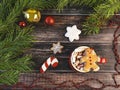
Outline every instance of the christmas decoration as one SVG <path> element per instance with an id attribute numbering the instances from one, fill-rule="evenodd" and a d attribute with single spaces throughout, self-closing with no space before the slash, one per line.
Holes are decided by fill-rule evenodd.
<path id="1" fill-rule="evenodd" d="M 25 27 L 26 26 L 26 22 L 22 21 L 20 21 L 19 24 L 20 27 Z"/>
<path id="2" fill-rule="evenodd" d="M 29 25 L 23 28 L 21 28 L 17 25 L 24 26 L 25 26 L 24 21 L 17 24 L 16 26 L 16 22 L 22 21 L 20 19 L 20 18 L 22 14 L 21 12 L 27 8 L 37 8 L 41 9 L 53 7 L 55 6 L 55 3 L 51 0 L 49 2 L 45 0 L 1 0 L 0 3 L 0 11 L 2 12 L 0 16 L 0 84 L 2 85 L 4 84 L 9 85 L 14 84 L 19 81 L 18 80 L 20 75 L 20 73 L 31 71 L 31 63 L 32 63 L 31 59 L 31 55 L 27 54 L 25 54 L 25 50 L 26 52 L 28 48 L 30 48 L 32 40 L 31 32 L 33 28 L 33 25 L 32 27 L 30 26 Z M 35 14 L 35 22 L 37 22 L 40 17 L 37 20 Z M 39 16 L 39 12 L 36 12 L 37 16 Z M 29 20 L 32 21 L 32 19 Z M 27 11 L 26 12 L 27 14 Z"/>
<path id="3" fill-rule="evenodd" d="M 29 9 L 23 12 L 25 16 L 26 19 L 30 22 L 39 22 L 41 18 L 41 16 L 40 11 L 33 9 Z"/>
<path id="4" fill-rule="evenodd" d="M 73 27 L 68 27 L 66 28 L 67 32 L 66 31 L 65 37 L 68 37 L 70 42 L 73 42 L 73 40 L 79 40 L 79 36 L 81 33 L 81 32 L 78 28 L 77 30 L 77 26 L 75 25 L 71 26 Z"/>
<path id="5" fill-rule="evenodd" d="M 11 89 L 16 89 L 20 88 L 24 90 L 25 89 L 35 89 L 37 88 L 35 87 L 40 88 L 44 90 L 45 89 L 49 89 L 52 87 L 47 87 L 45 86 L 47 85 L 43 84 L 44 83 L 39 81 L 44 80 L 44 82 L 51 83 L 49 84 L 53 85 L 55 90 L 57 89 L 61 89 L 68 88 L 68 87 L 76 89 L 85 88 L 89 89 L 89 88 L 94 90 L 95 89 L 97 88 L 96 87 L 90 86 L 88 82 L 92 83 L 92 81 L 96 83 L 94 84 L 96 84 L 101 86 L 96 89 L 99 89 L 100 90 L 112 88 L 113 89 L 119 89 L 119 85 L 118 80 L 119 76 L 118 78 L 115 77 L 120 75 L 118 74 L 120 73 L 119 70 L 120 59 L 118 49 L 119 47 L 118 40 L 120 36 L 118 32 L 116 32 L 120 30 L 120 26 L 118 26 L 114 33 L 113 47 L 113 51 L 115 55 L 115 57 L 116 63 L 114 65 L 115 73 L 114 73 L 110 76 L 113 82 L 112 83 L 112 84 L 107 85 L 106 82 L 105 82 L 100 79 L 93 77 L 92 78 L 88 77 L 88 79 L 83 80 L 79 82 L 77 82 L 74 80 L 69 79 L 71 80 L 66 79 L 68 80 L 62 80 L 59 84 L 58 81 L 59 79 L 54 81 L 52 77 L 49 76 L 54 74 L 49 74 L 45 75 L 44 73 L 44 75 L 40 74 L 38 76 L 38 73 L 35 73 L 31 75 L 27 74 L 23 75 L 23 78 L 25 79 L 22 79 L 23 83 L 19 83 L 15 84 L 12 86 L 11 85 Z M 0 88 L 1 89 L 7 89 L 5 88 L 10 86 L 5 85 L 4 84 L 2 88 L 2 84 Z M 35 79 L 31 79 L 31 80 L 27 78 L 32 78 L 30 77 L 35 77 Z M 81 75 L 82 74 L 77 74 L 77 76 Z M 72 83 L 72 85 L 70 84 L 67 83 Z M 95 74 L 97 73 L 93 73 L 91 74 Z M 88 86 L 90 87 L 85 87 Z M 64 75 L 66 75 L 65 73 Z M 25 76 L 27 77 L 24 77 Z M 61 78 L 60 79 L 61 81 Z"/>
<path id="6" fill-rule="evenodd" d="M 49 57 L 43 64 L 40 69 L 40 73 L 44 73 L 48 68 L 51 64 L 52 67 L 57 67 L 58 66 L 58 62 L 57 58 L 53 57 Z"/>
<path id="7" fill-rule="evenodd" d="M 59 53 L 61 53 L 63 48 L 63 47 L 60 43 L 59 41 L 58 43 L 54 44 L 56 43 L 53 43 L 53 47 L 50 49 L 52 50 L 54 54 Z"/>
<path id="8" fill-rule="evenodd" d="M 51 16 L 47 16 L 45 19 L 45 23 L 48 25 L 54 25 L 55 21 L 55 19 Z"/>
<path id="9" fill-rule="evenodd" d="M 105 58 L 101 58 L 98 56 L 97 55 L 94 50 L 94 49 L 91 48 L 86 46 L 83 46 L 79 47 L 73 51 L 70 59 L 70 63 L 71 65 L 76 71 L 81 72 L 88 72 L 92 69 L 94 71 L 98 71 L 100 68 L 97 63 L 98 62 L 102 63 L 106 63 L 106 59 Z"/>
<path id="10" fill-rule="evenodd" d="M 106 23 L 107 23 L 108 20 L 112 18 L 113 14 L 114 16 L 116 12 L 117 14 L 120 10 L 120 1 L 118 0 L 98 0 L 100 1 L 96 0 L 88 0 L 90 1 L 86 0 L 72 0 L 74 1 L 68 0 L 59 0 L 58 3 L 57 8 L 59 11 L 63 9 L 64 7 L 69 5 L 72 6 L 81 6 L 79 7 L 84 6 L 86 6 L 91 8 L 91 12 L 89 13 L 91 13 L 87 19 L 86 18 L 86 22 L 84 22 L 82 26 L 83 26 L 83 29 L 85 33 L 83 34 L 95 34 L 99 33 L 100 29 L 100 27 Z M 86 12 L 88 14 L 89 14 L 87 10 Z"/>

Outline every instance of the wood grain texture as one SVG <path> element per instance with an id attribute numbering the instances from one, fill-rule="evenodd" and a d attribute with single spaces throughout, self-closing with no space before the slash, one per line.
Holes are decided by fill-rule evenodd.
<path id="1" fill-rule="evenodd" d="M 85 84 L 89 86 L 97 89 L 97 90 L 102 87 L 102 84 L 98 81 L 95 79 L 99 79 L 102 83 L 103 81 L 105 85 L 116 85 L 113 83 L 112 74 L 110 73 L 85 73 L 87 74 L 83 73 L 85 74 L 81 73 L 50 73 L 40 74 L 36 73 L 38 74 L 34 73 L 23 73 L 22 75 L 21 73 L 20 81 L 29 86 L 29 84 L 30 86 L 32 82 L 35 81 L 32 85 L 33 86 L 37 85 L 38 86 L 39 86 L 38 88 L 37 86 L 36 89 L 37 89 L 43 90 L 43 88 L 46 88 L 50 90 L 52 89 L 55 90 L 61 90 L 59 89 L 67 90 L 65 89 L 70 90 L 94 90 L 88 87 L 81 87 Z M 55 88 L 60 86 L 58 85 L 62 85 L 61 88 L 53 89 Z M 78 88 L 75 87 L 74 84 L 78 85 Z M 40 88 L 41 85 L 42 86 L 44 86 L 41 89 Z M 87 82 L 83 82 L 87 80 L 88 80 Z M 36 81 L 34 80 L 39 79 Z M 92 77 L 92 81 L 91 79 Z M 64 86 L 66 87 L 63 87 Z"/>
<path id="2" fill-rule="evenodd" d="M 66 27 L 68 26 L 77 25 L 78 28 L 82 30 L 81 26 L 86 16 L 81 16 L 83 15 L 79 16 L 80 15 L 73 16 L 75 15 L 68 16 L 64 15 L 64 16 L 59 15 L 55 15 L 53 16 L 55 19 L 55 25 L 51 26 L 49 26 L 44 23 L 43 23 L 46 16 L 44 14 L 43 20 L 42 18 L 41 22 L 36 25 L 36 29 L 34 33 L 33 32 L 33 36 L 35 36 L 36 43 L 37 42 L 58 42 L 56 41 L 64 42 L 68 42 L 69 44 L 68 38 L 64 37 L 64 36 L 66 32 Z M 113 27 L 107 27 L 105 26 L 100 29 L 102 29 L 99 34 L 95 35 L 86 35 L 88 36 L 81 34 L 80 36 L 80 40 L 72 42 L 75 43 L 104 43 L 102 44 L 107 43 L 112 43 L 113 37 L 113 33 L 115 29 L 115 27 L 111 28 Z"/>
<path id="3" fill-rule="evenodd" d="M 100 33 L 95 35 L 88 35 L 86 36 L 82 34 L 80 36 L 80 40 L 75 41 L 71 43 L 68 39 L 64 36 L 66 32 L 66 28 L 67 26 L 71 26 L 75 24 L 79 27 L 78 28 L 82 30 L 82 28 L 81 26 L 85 18 L 90 13 L 84 14 L 86 13 L 79 13 L 82 11 L 78 10 L 65 10 L 61 13 L 59 13 L 55 10 L 51 10 L 47 11 L 43 11 L 42 21 L 41 19 L 40 23 L 34 24 L 36 25 L 36 29 L 34 30 L 33 35 L 35 38 L 35 40 L 33 42 L 33 47 L 26 53 L 32 54 L 33 58 L 34 63 L 35 61 L 34 71 L 37 71 L 38 73 L 24 73 L 20 75 L 20 77 L 19 81 L 24 83 L 28 85 L 35 79 L 39 77 L 44 77 L 44 76 L 49 78 L 56 83 L 60 83 L 59 84 L 65 81 L 73 81 L 76 83 L 80 83 L 85 80 L 91 78 L 98 79 L 106 85 L 115 85 L 115 83 L 113 79 L 113 74 L 115 73 L 114 66 L 116 61 L 115 60 L 114 55 L 112 50 L 113 46 L 112 43 L 113 37 L 113 33 L 116 27 L 117 26 L 111 27 L 103 26 L 101 29 Z M 99 64 L 101 69 L 98 72 L 94 73 L 93 72 L 87 73 L 77 73 L 71 69 L 69 64 L 68 63 L 69 58 L 72 51 L 79 46 L 88 46 L 94 48 L 96 52 L 99 56 L 107 58 L 107 63 L 105 64 Z M 49 67 L 46 73 L 44 74 L 40 74 L 39 75 L 39 70 L 41 66 L 46 60 L 46 59 L 51 56 L 55 56 L 59 60 L 59 64 L 58 67 L 55 68 Z M 88 86 L 98 88 L 102 87 L 101 83 L 98 82 L 93 80 L 92 82 L 92 80 L 86 83 L 83 83 L 81 84 L 88 85 L 85 87 L 81 85 L 79 89 L 76 89 L 71 82 L 64 84 L 69 86 L 67 87 L 69 88 L 62 88 L 65 90 L 90 90 L 94 90 Z M 56 42 L 61 42 L 61 43 L 64 47 L 63 52 L 60 54 L 58 54 L 54 55 L 52 51 L 49 49 L 52 47 L 52 43 L 58 43 Z M 47 87 L 50 89 L 58 86 L 52 84 L 48 81 L 43 78 L 41 78 L 39 82 L 35 84 L 41 84 L 44 86 L 42 87 Z M 55 19 L 55 25 L 51 26 L 46 25 L 44 22 L 44 20 L 47 15 L 53 15 L 53 16 Z M 104 90 L 117 90 L 120 88 L 111 87 L 107 86 L 109 87 L 104 88 Z M 119 81 L 120 79 L 118 74 L 116 81 L 117 80 L 118 85 L 120 83 Z M 119 38 L 119 42 L 120 44 L 120 40 Z M 119 48 L 119 52 L 120 54 L 120 50 Z M 118 64 L 118 68 L 120 67 Z"/>

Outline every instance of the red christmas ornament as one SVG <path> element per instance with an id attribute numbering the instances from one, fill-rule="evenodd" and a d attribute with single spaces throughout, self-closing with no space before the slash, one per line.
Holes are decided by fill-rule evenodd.
<path id="1" fill-rule="evenodd" d="M 47 16 L 45 19 L 45 23 L 48 25 L 54 25 L 55 21 L 53 17 L 51 16 Z"/>
<path id="2" fill-rule="evenodd" d="M 26 22 L 22 21 L 20 21 L 19 24 L 20 27 L 25 27 L 26 26 Z"/>

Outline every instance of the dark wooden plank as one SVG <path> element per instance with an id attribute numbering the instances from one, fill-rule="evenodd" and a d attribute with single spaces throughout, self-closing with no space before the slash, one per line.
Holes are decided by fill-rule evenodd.
<path id="1" fill-rule="evenodd" d="M 78 16 L 80 15 L 74 16 L 75 15 L 67 16 L 62 16 L 58 15 L 58 16 L 55 15 L 54 17 L 56 21 L 55 24 L 56 25 L 50 26 L 46 25 L 42 22 L 44 22 L 44 18 L 47 16 L 43 16 L 43 18 L 40 23 L 39 22 L 36 26 L 36 29 L 33 34 L 34 37 L 35 35 L 35 42 L 53 42 L 57 41 L 64 42 L 69 42 L 68 38 L 67 38 L 64 36 L 66 32 L 66 28 L 67 26 L 71 26 L 75 24 L 77 25 L 79 29 L 83 29 L 81 27 L 82 24 L 81 24 L 84 20 L 84 16 Z M 99 34 L 93 35 L 86 35 L 88 36 L 83 35 L 83 32 L 80 36 L 80 40 L 75 41 L 72 43 L 79 43 L 77 42 L 84 43 L 112 43 L 113 37 L 113 33 L 115 29 L 115 27 L 111 28 L 112 27 L 103 27 Z"/>
<path id="2" fill-rule="evenodd" d="M 56 9 L 42 10 L 41 9 L 41 14 L 44 15 L 69 15 L 67 16 L 74 15 L 87 15 L 91 14 L 91 10 L 92 11 L 90 8 L 84 7 L 82 9 L 82 7 L 79 9 L 75 7 L 73 9 L 73 6 L 70 10 L 70 6 L 68 9 L 67 7 L 63 10 L 59 11 Z"/>
<path id="3" fill-rule="evenodd" d="M 58 89 L 57 90 L 61 89 L 60 90 L 62 89 L 67 90 L 65 89 L 70 90 L 78 90 L 79 87 L 79 90 L 94 90 L 92 89 L 90 87 L 95 88 L 99 89 L 99 88 L 103 87 L 103 83 L 106 87 L 106 85 L 115 85 L 114 82 L 113 78 L 112 77 L 112 73 L 85 73 L 87 74 L 79 73 L 47 73 L 43 74 L 35 73 L 24 73 L 20 75 L 19 83 L 20 82 L 21 82 L 28 86 L 31 85 L 31 83 L 36 80 L 36 83 L 35 81 L 33 85 L 32 83 L 33 87 L 34 85 L 38 85 L 38 87 L 35 87 L 40 90 L 40 86 L 42 86 L 41 90 L 44 88 L 47 88 L 52 89 L 56 88 Z M 83 86 L 86 85 L 91 86 L 89 87 L 82 87 Z M 98 80 L 98 79 L 101 81 L 100 83 Z M 88 80 L 88 81 L 85 80 L 89 79 Z M 74 86 L 77 85 L 77 87 Z M 58 86 L 60 88 L 57 88 Z"/>

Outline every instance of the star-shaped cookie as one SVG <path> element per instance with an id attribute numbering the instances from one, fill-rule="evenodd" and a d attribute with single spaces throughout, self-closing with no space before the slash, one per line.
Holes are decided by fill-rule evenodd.
<path id="1" fill-rule="evenodd" d="M 78 29 L 76 25 L 71 26 L 73 27 L 68 27 L 66 28 L 67 32 L 65 33 L 65 37 L 68 37 L 70 42 L 73 42 L 75 40 L 79 40 L 79 35 L 81 34 L 81 30 Z"/>
<path id="2" fill-rule="evenodd" d="M 61 53 L 63 48 L 63 47 L 60 43 L 59 41 L 58 43 L 54 44 L 56 43 L 53 43 L 53 47 L 50 49 L 52 50 L 54 54 L 59 53 Z"/>

